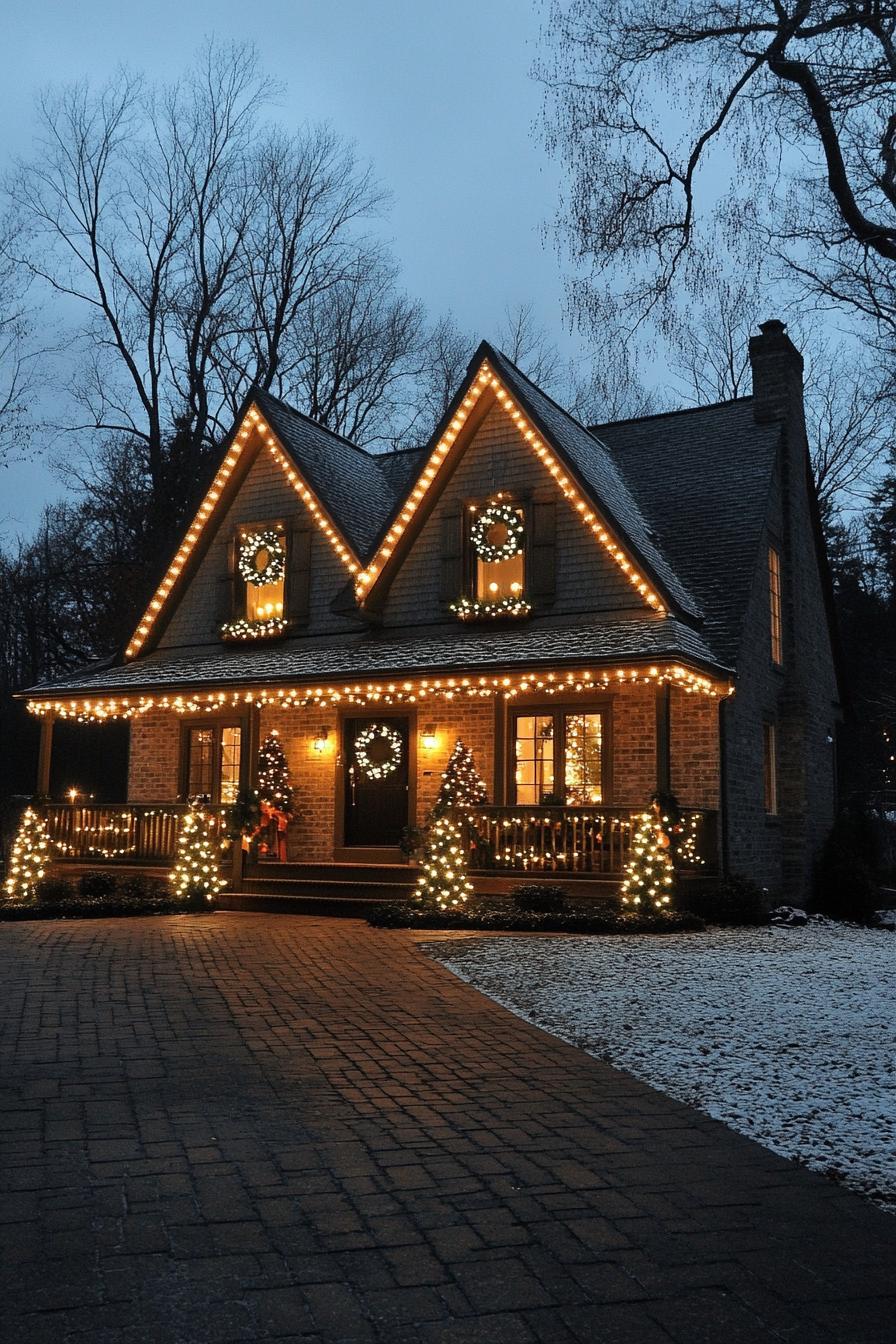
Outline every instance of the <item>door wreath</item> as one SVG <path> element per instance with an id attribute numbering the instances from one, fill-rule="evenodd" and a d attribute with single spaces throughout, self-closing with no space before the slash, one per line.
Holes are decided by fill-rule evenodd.
<path id="1" fill-rule="evenodd" d="M 386 723 L 373 723 L 363 730 L 355 740 L 354 747 L 355 760 L 359 769 L 365 777 L 375 780 L 382 779 L 395 772 L 401 763 L 403 746 L 401 734 Z M 376 756 L 371 754 L 371 748 L 376 748 Z"/>

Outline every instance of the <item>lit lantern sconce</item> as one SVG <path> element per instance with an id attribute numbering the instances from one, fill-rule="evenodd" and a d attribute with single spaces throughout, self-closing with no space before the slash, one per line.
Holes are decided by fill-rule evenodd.
<path id="1" fill-rule="evenodd" d="M 318 754 L 323 754 L 327 749 L 329 737 L 329 729 L 323 725 L 315 734 L 312 743 L 314 752 Z"/>
<path id="2" fill-rule="evenodd" d="M 70 804 L 74 805 L 77 800 L 80 796 L 80 790 L 74 787 L 72 787 L 67 790 L 67 794 Z"/>
<path id="3" fill-rule="evenodd" d="M 437 747 L 438 741 L 435 725 L 429 724 L 422 729 L 421 740 L 423 748 L 427 750 L 433 750 Z"/>

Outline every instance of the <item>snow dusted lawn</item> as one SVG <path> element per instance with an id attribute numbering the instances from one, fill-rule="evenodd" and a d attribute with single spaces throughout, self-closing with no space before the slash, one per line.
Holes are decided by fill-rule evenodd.
<path id="1" fill-rule="evenodd" d="M 896 1211 L 896 934 L 847 926 L 811 925 L 803 928 L 722 929 L 668 936 L 503 936 L 445 939 L 428 945 L 428 951 L 461 977 L 527 1020 L 695 1106 L 772 1149 L 840 1179 Z"/>

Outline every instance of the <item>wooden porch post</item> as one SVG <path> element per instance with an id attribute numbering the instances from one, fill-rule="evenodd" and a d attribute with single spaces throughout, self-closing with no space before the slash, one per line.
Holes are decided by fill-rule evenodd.
<path id="1" fill-rule="evenodd" d="M 41 716 L 40 738 L 37 773 L 36 793 L 39 797 L 48 798 L 50 790 L 50 778 L 53 732 L 55 715 L 51 712 Z"/>
<path id="2" fill-rule="evenodd" d="M 671 767 L 670 748 L 671 726 L 671 688 L 667 683 L 656 687 L 656 787 L 658 793 L 671 793 Z"/>

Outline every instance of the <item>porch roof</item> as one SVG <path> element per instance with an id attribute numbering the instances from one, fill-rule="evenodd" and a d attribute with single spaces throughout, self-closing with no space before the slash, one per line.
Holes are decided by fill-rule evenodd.
<path id="1" fill-rule="evenodd" d="M 292 684 L 371 677 L 479 672 L 498 674 L 509 668 L 565 668 L 659 661 L 679 662 L 728 679 L 732 670 L 719 664 L 700 633 L 673 618 L 646 614 L 628 619 L 555 623 L 544 622 L 500 629 L 493 626 L 427 626 L 412 637 L 391 638 L 382 633 L 366 632 L 336 637 L 293 639 L 251 648 L 216 644 L 156 652 L 126 665 L 94 664 L 20 692 L 18 696 L 36 700 L 71 693 L 80 695 L 232 687 L 240 685 Z"/>

